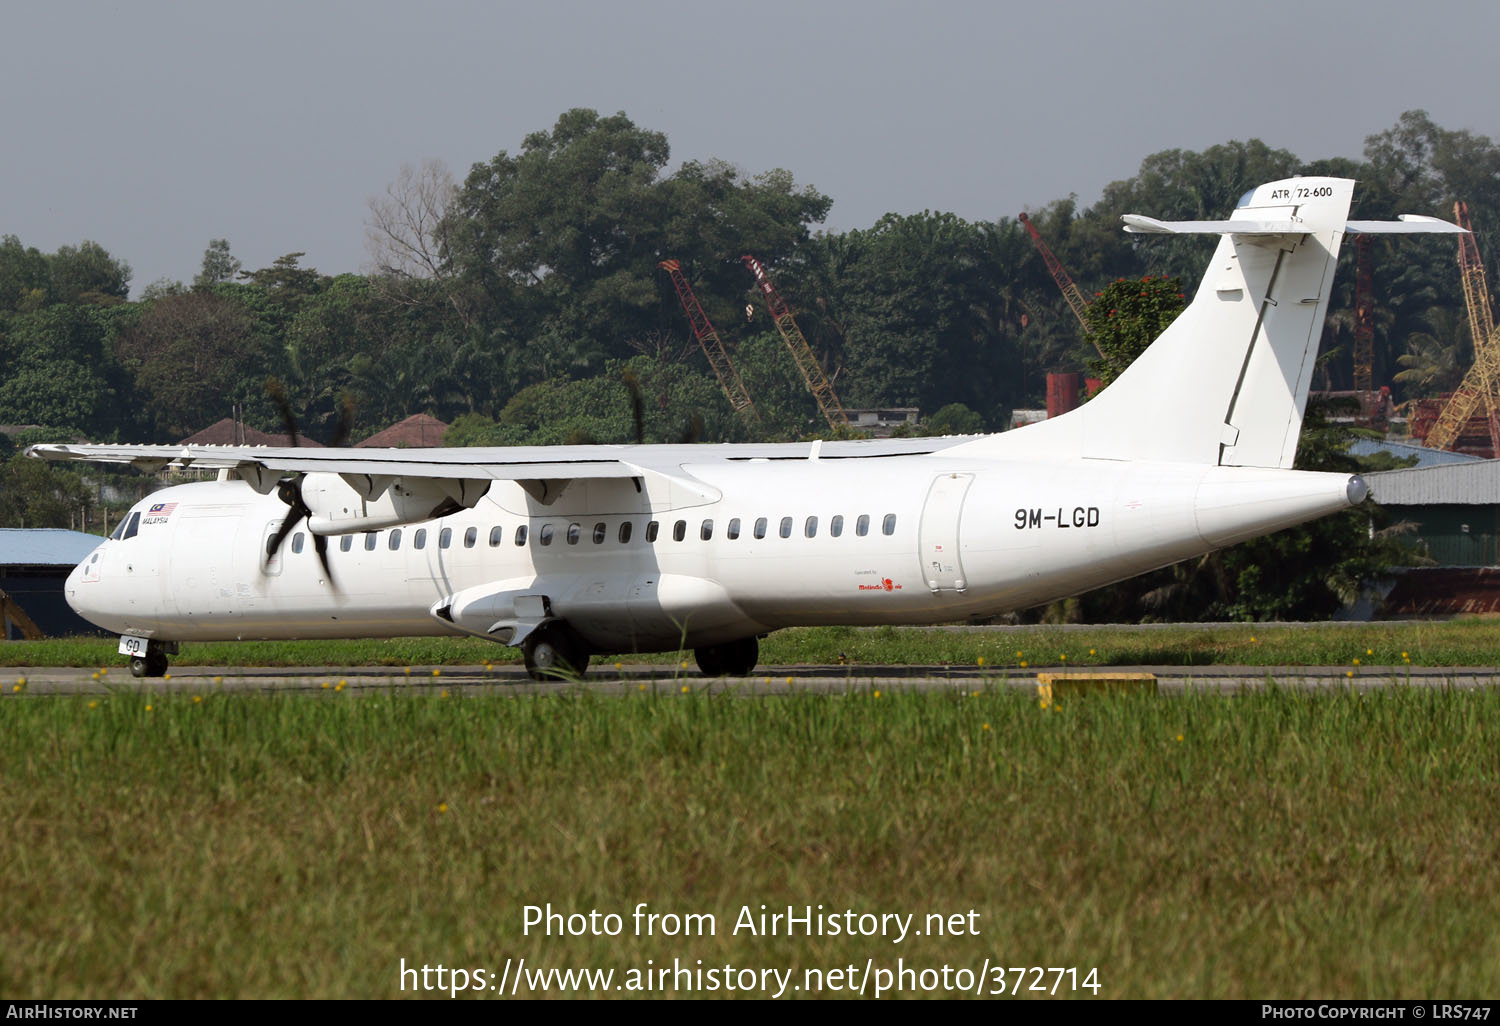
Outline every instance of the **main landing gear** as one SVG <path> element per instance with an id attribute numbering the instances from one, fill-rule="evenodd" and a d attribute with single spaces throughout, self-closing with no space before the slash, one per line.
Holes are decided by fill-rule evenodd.
<path id="1" fill-rule="evenodd" d="M 746 676 L 753 671 L 758 661 L 758 639 L 754 636 L 741 640 L 713 646 L 707 646 L 695 649 L 696 660 L 702 673 L 708 677 L 731 676 Z"/>
<path id="2" fill-rule="evenodd" d="M 581 677 L 587 670 L 591 654 L 586 643 L 563 623 L 556 621 L 542 625 L 521 643 L 527 673 L 535 680 L 550 680 Z"/>
<path id="3" fill-rule="evenodd" d="M 129 661 L 129 668 L 132 675 L 137 678 L 158 678 L 165 675 L 168 668 L 168 650 L 164 643 L 153 640 L 148 643 L 145 655 L 132 657 Z"/>

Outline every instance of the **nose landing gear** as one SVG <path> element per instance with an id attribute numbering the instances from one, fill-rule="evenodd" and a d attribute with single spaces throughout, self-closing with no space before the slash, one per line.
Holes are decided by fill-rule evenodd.
<path id="1" fill-rule="evenodd" d="M 132 675 L 137 678 L 159 678 L 166 674 L 168 667 L 168 650 L 165 643 L 153 640 L 149 642 L 144 656 L 133 656 L 129 661 L 129 668 Z"/>

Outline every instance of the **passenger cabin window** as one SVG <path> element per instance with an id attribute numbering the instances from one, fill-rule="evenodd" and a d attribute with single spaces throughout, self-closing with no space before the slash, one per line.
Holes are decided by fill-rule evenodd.
<path id="1" fill-rule="evenodd" d="M 514 544 L 519 547 L 524 546 L 526 543 L 528 530 L 527 525 L 523 524 L 517 527 L 515 534 Z"/>
<path id="2" fill-rule="evenodd" d="M 884 534 L 889 536 L 894 534 L 896 523 L 896 514 L 887 514 L 884 519 L 882 529 Z"/>
<path id="3" fill-rule="evenodd" d="M 741 523 L 739 518 L 733 518 L 728 523 L 726 529 L 726 538 L 729 540 L 736 540 L 739 536 Z"/>
<path id="4" fill-rule="evenodd" d="M 673 537 L 674 541 L 680 542 L 685 539 L 686 529 L 686 524 L 685 520 L 679 520 L 674 524 L 673 533 Z"/>
<path id="5" fill-rule="evenodd" d="M 549 546 L 553 540 L 554 528 L 552 524 L 548 523 L 542 525 L 539 531 L 538 540 L 542 546 Z"/>
<path id="6" fill-rule="evenodd" d="M 464 548 L 473 548 L 477 541 L 477 527 L 469 527 L 466 531 L 464 537 Z"/>
<path id="7" fill-rule="evenodd" d="M 632 534 L 632 524 L 629 520 L 621 523 L 618 534 L 618 541 L 623 544 L 630 541 Z"/>
<path id="8" fill-rule="evenodd" d="M 605 523 L 601 522 L 595 524 L 592 535 L 594 544 L 601 544 L 605 541 L 607 534 L 607 528 Z"/>
<path id="9" fill-rule="evenodd" d="M 452 528 L 444 528 L 440 531 L 439 538 L 439 547 L 443 549 L 450 548 L 452 541 Z"/>
<path id="10" fill-rule="evenodd" d="M 122 535 L 122 540 L 127 540 L 137 535 L 140 522 L 140 512 L 134 512 L 130 516 Z"/>
<path id="11" fill-rule="evenodd" d="M 659 529 L 659 523 L 656 521 L 650 521 L 647 525 L 645 535 L 645 541 L 648 543 L 653 543 L 657 540 Z"/>
<path id="12" fill-rule="evenodd" d="M 856 522 L 856 535 L 862 537 L 868 534 L 870 517 L 867 515 L 860 515 Z"/>
<path id="13" fill-rule="evenodd" d="M 711 540 L 713 533 L 713 523 L 712 519 L 705 519 L 700 526 L 700 540 L 706 541 Z"/>
<path id="14" fill-rule="evenodd" d="M 365 533 L 364 542 L 364 547 L 366 551 L 372 551 L 376 548 L 377 542 L 377 534 L 374 532 Z"/>
<path id="15" fill-rule="evenodd" d="M 566 532 L 567 545 L 576 545 L 580 539 L 581 533 L 580 525 L 576 523 L 570 523 Z"/>
<path id="16" fill-rule="evenodd" d="M 353 539 L 352 535 L 343 535 L 340 539 L 339 549 L 343 552 L 351 552 Z"/>
<path id="17" fill-rule="evenodd" d="M 492 528 L 489 537 L 489 545 L 496 548 L 502 544 L 504 532 L 502 527 L 497 525 Z"/>
<path id="18" fill-rule="evenodd" d="M 806 519 L 804 529 L 805 538 L 813 538 L 817 535 L 818 520 L 817 516 L 811 516 Z"/>
<path id="19" fill-rule="evenodd" d="M 842 515 L 837 515 L 831 518 L 829 526 L 829 532 L 831 537 L 837 538 L 841 536 L 843 530 L 844 518 Z"/>
<path id="20" fill-rule="evenodd" d="M 399 550 L 402 535 L 402 531 L 399 527 L 390 531 L 388 539 L 388 550 L 395 551 Z"/>
<path id="21" fill-rule="evenodd" d="M 420 528 L 414 533 L 413 544 L 415 549 L 420 550 L 425 548 L 427 536 L 427 530 L 424 528 Z"/>
<path id="22" fill-rule="evenodd" d="M 780 522 L 779 533 L 782 538 L 789 538 L 792 532 L 793 518 L 789 517 L 783 517 Z"/>
<path id="23" fill-rule="evenodd" d="M 759 539 L 766 538 L 768 522 L 766 517 L 762 517 L 755 520 L 754 531 L 754 538 Z"/>
<path id="24" fill-rule="evenodd" d="M 293 536 L 292 543 L 292 553 L 301 553 L 304 547 L 305 537 L 302 532 L 298 532 Z"/>

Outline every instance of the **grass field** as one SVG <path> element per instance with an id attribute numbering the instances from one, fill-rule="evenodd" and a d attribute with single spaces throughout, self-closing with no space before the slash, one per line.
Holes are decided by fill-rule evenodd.
<path id="1" fill-rule="evenodd" d="M 500 972 L 511 957 L 533 968 L 639 968 L 669 964 L 796 969 L 848 966 L 982 969 L 983 965 L 1097 968 L 1100 997 L 1484 996 L 1500 992 L 1500 858 L 1494 832 L 1500 801 L 1500 691 L 1393 689 L 1361 695 L 1271 689 L 1232 697 L 1097 696 L 1050 708 L 1005 688 L 958 694 L 871 691 L 749 700 L 673 688 L 620 698 L 418 694 L 5 696 L 0 706 L 0 993 L 13 996 L 268 997 L 397 997 L 399 961 Z M 977 937 L 734 937 L 741 906 L 883 913 L 976 913 Z M 619 938 L 523 935 L 523 906 L 551 904 L 555 910 L 617 912 L 626 918 Z M 640 901 L 656 912 L 715 914 L 714 936 L 635 937 L 629 914 Z"/>
<path id="2" fill-rule="evenodd" d="M 1353 665 L 1353 661 L 1382 666 L 1480 666 L 1500 663 L 1500 620 L 1475 618 L 1457 621 L 1367 624 L 1174 626 L 1146 629 L 1111 626 L 1064 628 L 1043 626 L 1010 631 L 910 628 L 803 628 L 775 632 L 761 643 L 761 662 L 767 664 L 963 665 L 1007 669 L 1051 665 Z M 187 643 L 172 665 L 314 666 L 319 665 L 442 665 L 520 662 L 519 651 L 474 638 L 407 638 L 387 640 Z M 63 639 L 34 642 L 0 643 L 0 666 L 108 666 L 122 664 L 114 639 Z M 678 653 L 623 657 L 667 666 L 681 660 Z M 618 656 L 603 656 L 598 662 L 613 662 Z"/>

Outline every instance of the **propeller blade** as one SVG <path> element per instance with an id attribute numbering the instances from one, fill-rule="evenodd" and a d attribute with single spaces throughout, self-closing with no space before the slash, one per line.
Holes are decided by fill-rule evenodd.
<path id="1" fill-rule="evenodd" d="M 634 372 L 626 370 L 622 373 L 621 378 L 630 395 L 636 444 L 644 444 L 644 409 L 642 393 L 638 377 Z"/>
<path id="2" fill-rule="evenodd" d="M 347 393 L 341 397 L 339 413 L 335 433 L 330 445 L 335 448 L 340 448 L 346 446 L 354 428 L 355 412 L 355 404 L 353 398 Z"/>
<path id="3" fill-rule="evenodd" d="M 336 580 L 332 572 L 328 552 L 328 539 L 321 535 L 313 535 L 314 548 L 329 585 L 336 593 L 339 589 Z"/>
<path id="4" fill-rule="evenodd" d="M 299 436 L 295 418 L 287 392 L 279 379 L 272 377 L 267 379 L 265 386 L 266 393 L 276 407 L 281 416 L 291 447 L 297 447 L 299 443 Z"/>

